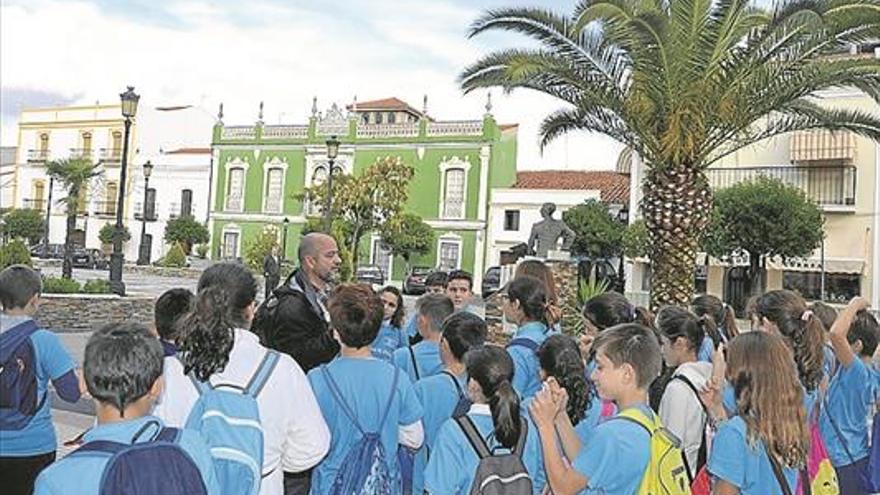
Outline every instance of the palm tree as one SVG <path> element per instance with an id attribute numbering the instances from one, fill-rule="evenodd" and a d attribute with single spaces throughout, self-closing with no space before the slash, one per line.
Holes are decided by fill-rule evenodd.
<path id="1" fill-rule="evenodd" d="M 52 161 L 46 164 L 47 174 L 60 182 L 67 193 L 67 197 L 60 199 L 66 206 L 67 217 L 64 256 L 62 267 L 62 278 L 72 278 L 72 264 L 73 234 L 76 228 L 76 221 L 81 191 L 88 187 L 90 180 L 103 172 L 98 167 L 87 159 L 75 158 Z"/>
<path id="2" fill-rule="evenodd" d="M 464 70 L 459 79 L 465 92 L 484 87 L 525 88 L 552 95 L 567 105 L 543 119 L 540 129 L 542 147 L 564 133 L 579 130 L 604 134 L 631 148 L 646 164 L 641 210 L 650 233 L 650 256 L 653 266 L 652 305 L 686 304 L 694 294 L 693 272 L 699 237 L 707 224 L 713 198 L 705 172 L 710 164 L 742 148 L 777 135 L 811 129 L 853 132 L 880 141 L 880 117 L 865 111 L 823 108 L 814 98 L 820 90 L 838 87 L 854 87 L 880 102 L 880 60 L 838 56 L 850 46 L 880 37 L 880 0 L 782 0 L 770 10 L 753 6 L 746 0 L 582 0 L 569 17 L 536 8 L 509 8 L 489 11 L 471 25 L 470 36 L 493 30 L 520 32 L 539 43 L 528 48 L 503 50 L 487 55 Z"/>

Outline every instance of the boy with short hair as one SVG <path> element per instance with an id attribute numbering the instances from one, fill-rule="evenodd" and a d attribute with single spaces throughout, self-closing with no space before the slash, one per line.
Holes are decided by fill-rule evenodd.
<path id="1" fill-rule="evenodd" d="M 196 431 L 166 429 L 161 419 L 149 414 L 162 389 L 163 352 L 161 345 L 143 325 L 132 323 L 108 324 L 91 336 L 85 349 L 84 374 L 85 385 L 95 401 L 97 425 L 85 434 L 83 446 L 43 471 L 36 480 L 37 495 L 68 494 L 98 495 L 105 488 L 101 486 L 113 480 L 103 472 L 109 467 L 113 454 L 102 447 L 115 443 L 126 447 L 137 443 L 139 448 L 162 448 L 161 455 L 152 456 L 157 465 L 137 464 L 144 475 L 138 476 L 138 470 L 126 471 L 128 486 L 149 486 L 164 493 L 177 493 L 201 486 L 207 494 L 220 493 L 211 457 L 202 436 Z M 150 470 L 161 469 L 164 479 L 151 478 Z M 174 446 L 160 445 L 160 441 L 171 442 Z M 140 444 L 158 442 L 155 446 L 147 447 Z M 119 454 L 117 466 L 126 454 Z"/>
<path id="2" fill-rule="evenodd" d="M 311 370 L 308 374 L 314 393 L 331 433 L 331 443 L 329 453 L 315 469 L 312 479 L 311 494 L 322 495 L 329 493 L 337 477 L 364 466 L 342 465 L 350 453 L 363 438 L 361 432 L 378 434 L 385 454 L 384 461 L 389 474 L 399 488 L 400 476 L 396 455 L 399 444 L 416 450 L 423 443 L 424 433 L 421 421 L 423 410 L 409 380 L 388 363 L 372 358 L 370 344 L 376 339 L 383 316 L 383 308 L 380 298 L 367 285 L 343 284 L 336 289 L 328 304 L 333 333 L 341 348 L 340 355 L 330 363 Z"/>
<path id="3" fill-rule="evenodd" d="M 163 355 L 167 357 L 176 355 L 178 349 L 176 342 L 179 332 L 177 325 L 181 318 L 191 311 L 196 297 L 190 290 L 182 288 L 174 288 L 163 293 L 156 301 L 154 307 L 154 322 L 156 330 L 163 348 Z"/>
<path id="4" fill-rule="evenodd" d="M 575 431 L 561 419 L 566 415 L 563 398 L 564 394 L 554 381 L 536 395 L 530 407 L 530 412 L 540 434 L 548 483 L 553 493 L 575 493 L 584 490 L 601 493 L 636 493 L 641 483 L 650 458 L 650 436 L 645 427 L 633 421 L 613 418 L 598 425 L 583 446 Z M 648 387 L 661 372 L 661 349 L 654 334 L 644 326 L 636 324 L 624 324 L 604 330 L 593 343 L 598 366 L 591 376 L 602 399 L 615 401 L 621 414 L 633 408 L 650 419 L 654 417 L 648 405 Z M 556 438 L 557 431 L 567 458 L 573 459 L 570 467 L 566 465 L 558 448 Z"/>
<path id="5" fill-rule="evenodd" d="M 858 296 L 841 312 L 831 328 L 830 339 L 839 366 L 831 380 L 824 400 L 821 405 L 820 430 L 831 461 L 837 473 L 841 494 L 866 494 L 870 493 L 862 484 L 862 477 L 868 474 L 869 446 L 866 419 L 871 410 L 877 390 L 871 367 L 871 359 L 878 346 L 880 326 L 875 318 L 867 310 L 869 302 Z"/>
<path id="6" fill-rule="evenodd" d="M 436 271 L 429 274 L 425 280 L 425 294 L 443 294 L 446 292 L 447 278 L 447 274 L 442 271 Z M 409 343 L 413 345 L 421 341 L 422 337 L 418 332 L 417 320 L 418 316 L 417 310 L 416 313 L 410 316 L 405 324 L 404 329 L 409 339 Z"/>
<path id="7" fill-rule="evenodd" d="M 446 295 L 452 300 L 456 312 L 461 311 L 468 311 L 482 318 L 486 317 L 484 311 L 472 304 L 473 295 L 473 276 L 468 272 L 464 270 L 454 270 L 449 273 L 447 277 Z"/>
<path id="8" fill-rule="evenodd" d="M 419 333 L 422 337 L 422 341 L 414 345 L 399 349 L 394 352 L 392 362 L 409 376 L 411 382 L 415 382 L 422 378 L 439 373 L 442 369 L 439 346 L 441 338 L 443 321 L 454 312 L 454 306 L 452 301 L 449 297 L 439 294 L 427 294 L 418 301 L 418 315 L 417 319 Z"/>
<path id="9" fill-rule="evenodd" d="M 76 373 L 76 363 L 53 332 L 39 327 L 33 318 L 39 306 L 42 285 L 39 274 L 29 267 L 22 265 L 13 265 L 0 272 L 0 385 L 0 399 L 3 409 L 0 419 L 0 477 L 3 481 L 4 492 L 14 495 L 32 493 L 35 479 L 41 470 L 55 460 L 57 442 L 50 412 L 51 403 L 48 399 L 48 384 L 51 380 L 58 396 L 64 401 L 73 402 L 79 400 L 81 391 Z"/>

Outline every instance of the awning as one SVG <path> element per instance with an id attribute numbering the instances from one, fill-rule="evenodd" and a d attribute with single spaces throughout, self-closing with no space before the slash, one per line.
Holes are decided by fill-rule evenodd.
<path id="1" fill-rule="evenodd" d="M 790 161 L 795 162 L 839 160 L 853 161 L 855 152 L 855 138 L 853 134 L 848 132 L 833 132 L 825 130 L 812 130 L 793 133 L 791 137 L 790 146 Z"/>
<path id="2" fill-rule="evenodd" d="M 768 269 L 772 269 L 788 271 L 811 272 L 822 272 L 822 262 L 820 258 L 807 258 L 791 259 L 784 263 L 777 260 L 768 260 Z M 865 265 L 865 261 L 860 259 L 838 258 L 826 258 L 824 269 L 826 273 L 835 273 L 862 274 Z"/>

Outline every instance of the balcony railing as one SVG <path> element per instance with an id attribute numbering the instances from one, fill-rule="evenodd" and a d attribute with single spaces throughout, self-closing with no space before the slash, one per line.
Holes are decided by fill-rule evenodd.
<path id="1" fill-rule="evenodd" d="M 93 153 L 91 149 L 87 148 L 70 148 L 70 158 L 91 159 Z"/>
<path id="2" fill-rule="evenodd" d="M 109 149 L 105 148 L 101 148 L 99 156 L 100 156 L 100 160 L 104 162 L 115 163 L 121 162 L 122 150 L 118 148 L 113 148 Z"/>
<path id="3" fill-rule="evenodd" d="M 117 209 L 117 201 L 96 201 L 92 203 L 95 206 L 93 211 L 96 216 L 103 217 L 115 217 Z"/>
<path id="4" fill-rule="evenodd" d="M 37 163 L 46 162 L 49 158 L 49 150 L 35 149 L 29 149 L 28 152 L 27 162 L 32 163 Z"/>
<path id="5" fill-rule="evenodd" d="M 182 208 L 180 203 L 174 202 L 170 203 L 169 210 L 169 218 L 173 219 L 182 216 L 192 216 L 195 209 L 195 205 L 191 203 L 188 205 L 188 209 Z"/>
<path id="6" fill-rule="evenodd" d="M 760 177 L 768 177 L 777 179 L 784 183 L 798 188 L 805 192 L 807 196 L 823 207 L 854 207 L 855 202 L 857 171 L 855 166 L 768 166 L 764 167 L 710 168 L 707 173 L 711 186 L 715 189 L 723 189 L 744 181 L 750 180 Z"/>
<path id="7" fill-rule="evenodd" d="M 44 211 L 47 205 L 47 201 L 44 199 L 23 199 L 22 206 L 26 209 L 32 209 L 40 211 Z"/>
<path id="8" fill-rule="evenodd" d="M 151 222 L 157 220 L 157 210 L 155 201 L 147 204 L 146 212 L 144 212 L 143 202 L 136 202 L 134 205 L 134 218 L 137 220 L 144 220 L 144 213 L 146 213 L 146 217 L 145 220 Z"/>

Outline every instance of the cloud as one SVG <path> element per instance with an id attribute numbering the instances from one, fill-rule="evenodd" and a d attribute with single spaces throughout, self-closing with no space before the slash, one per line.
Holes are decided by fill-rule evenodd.
<path id="1" fill-rule="evenodd" d="M 313 95 L 318 97 L 320 108 L 349 103 L 355 95 L 362 101 L 395 95 L 420 108 L 423 94 L 429 95 L 429 112 L 438 119 L 479 119 L 484 112 L 485 90 L 464 96 L 455 81 L 461 69 L 503 42 L 528 43 L 524 39 L 502 35 L 466 39 L 467 26 L 486 8 L 511 4 L 499 1 L 425 0 L 371 0 L 343 2 L 259 0 L 247 2 L 193 0 L 118 2 L 107 0 L 13 0 L 4 2 L 0 14 L 0 71 L 4 104 L 0 142 L 15 143 L 18 106 L 39 106 L 48 103 L 114 103 L 126 85 L 135 85 L 145 105 L 201 104 L 213 108 L 224 101 L 227 124 L 247 124 L 256 120 L 258 103 L 265 100 L 265 120 L 269 123 L 307 121 Z M 620 147 L 608 139 L 575 133 L 554 143 L 541 156 L 537 144 L 537 130 L 542 118 L 561 104 L 541 94 L 520 91 L 506 97 L 495 90 L 493 112 L 501 123 L 520 123 L 518 168 L 611 168 Z M 18 95 L 11 106 L 6 104 L 8 90 Z M 554 7 L 570 9 L 573 4 Z"/>

